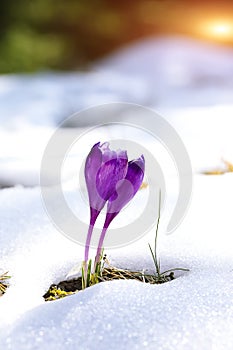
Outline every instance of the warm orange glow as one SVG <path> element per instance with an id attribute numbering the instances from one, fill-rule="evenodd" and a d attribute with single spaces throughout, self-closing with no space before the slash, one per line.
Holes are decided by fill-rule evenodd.
<path id="1" fill-rule="evenodd" d="M 227 37 L 232 35 L 232 29 L 230 25 L 228 24 L 217 24 L 213 26 L 212 30 L 214 35 L 218 36 L 222 37 L 220 36 L 226 37 L 227 35 Z"/>
<path id="2" fill-rule="evenodd" d="M 229 22 L 221 21 L 223 22 L 213 22 L 209 23 L 204 26 L 203 27 L 202 31 L 205 36 L 211 37 L 214 39 L 216 39 L 226 41 L 230 40 L 231 42 L 233 39 L 233 25 Z"/>

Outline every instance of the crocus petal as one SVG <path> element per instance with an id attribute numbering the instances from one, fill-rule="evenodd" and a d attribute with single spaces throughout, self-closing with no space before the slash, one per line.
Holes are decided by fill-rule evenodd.
<path id="1" fill-rule="evenodd" d="M 100 148 L 102 155 L 102 163 L 104 163 L 111 159 L 116 157 L 115 152 L 109 149 L 109 144 L 110 143 L 106 142 L 101 145 L 100 144 Z"/>
<path id="2" fill-rule="evenodd" d="M 127 158 L 116 158 L 109 161 L 108 161 L 101 166 L 97 174 L 96 181 L 96 185 L 98 193 L 102 199 L 106 201 L 109 199 L 116 190 L 116 186 L 119 181 L 125 177 L 127 170 L 128 163 Z"/>
<path id="3" fill-rule="evenodd" d="M 99 211 L 104 207 L 105 201 L 101 201 L 97 204 L 96 198 L 98 198 L 99 197 L 97 192 L 96 185 L 96 180 L 97 173 L 102 163 L 102 153 L 100 145 L 100 141 L 99 143 L 95 144 L 92 148 L 86 159 L 85 168 L 85 178 L 88 192 L 90 207 L 95 209 Z"/>
<path id="4" fill-rule="evenodd" d="M 128 162 L 128 169 L 125 178 L 118 182 L 117 187 L 116 185 L 116 190 L 109 199 L 105 224 L 104 226 L 107 227 L 113 219 L 120 211 L 135 195 L 139 189 L 142 183 L 144 176 L 145 163 L 143 155 L 139 159 Z"/>
<path id="5" fill-rule="evenodd" d="M 86 160 L 85 169 L 85 177 L 88 191 L 90 207 L 96 212 L 100 212 L 104 206 L 106 202 L 115 190 L 117 182 L 121 179 L 125 177 L 127 170 L 127 166 L 128 162 L 127 155 L 126 151 L 111 151 L 109 148 L 109 143 L 106 142 L 101 145 L 98 143 L 93 146 Z"/>
<path id="6" fill-rule="evenodd" d="M 142 183 L 144 177 L 145 165 L 145 160 L 143 155 L 141 155 L 141 157 L 135 160 L 130 161 L 128 165 L 128 168 L 127 173 L 125 179 L 130 181 L 132 184 L 134 188 L 134 192 L 133 197 L 139 189 Z"/>

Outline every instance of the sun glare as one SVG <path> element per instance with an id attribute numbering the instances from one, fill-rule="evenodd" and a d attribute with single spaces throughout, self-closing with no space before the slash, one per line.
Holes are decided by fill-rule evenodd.
<path id="1" fill-rule="evenodd" d="M 213 22 L 208 24 L 203 28 L 203 32 L 210 37 L 220 40 L 233 40 L 233 26 L 231 23 L 227 22 Z"/>
<path id="2" fill-rule="evenodd" d="M 232 29 L 230 25 L 228 24 L 217 24 L 213 26 L 212 31 L 213 29 L 213 34 L 217 35 L 218 36 L 228 36 L 232 34 Z"/>

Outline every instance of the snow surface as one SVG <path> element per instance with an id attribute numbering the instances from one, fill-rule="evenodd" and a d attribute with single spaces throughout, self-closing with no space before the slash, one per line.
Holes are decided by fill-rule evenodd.
<path id="1" fill-rule="evenodd" d="M 232 114 L 233 110 L 233 50 L 206 45 L 181 38 L 160 38 L 137 43 L 109 57 L 94 67 L 95 72 L 61 74 L 49 73 L 27 76 L 0 76 L 0 186 L 16 186 L 0 189 L 0 268 L 12 275 L 11 286 L 0 300 L 0 347 L 4 349 L 106 349 L 178 349 L 231 350 L 233 342 L 233 287 L 232 222 L 233 174 L 229 173 L 222 176 L 205 176 L 198 173 L 202 170 L 221 166 L 221 157 L 233 162 Z M 192 202 L 184 220 L 174 234 L 168 236 L 163 234 L 169 219 L 176 192 L 170 194 L 161 219 L 159 239 L 159 253 L 163 270 L 178 267 L 190 268 L 190 272 L 176 272 L 176 280 L 160 285 L 149 285 L 133 281 L 119 281 L 102 283 L 64 299 L 53 302 L 45 303 L 42 297 L 50 284 L 64 279 L 68 271 L 83 258 L 83 248 L 61 235 L 51 223 L 43 207 L 39 186 L 40 162 L 46 145 L 56 126 L 73 112 L 98 103 L 104 103 L 112 101 L 132 102 L 149 106 L 161 114 L 174 126 L 187 147 L 195 173 Z M 154 228 L 145 236 L 127 247 L 106 251 L 112 264 L 124 268 L 153 271 L 153 266 L 147 242 L 153 243 Z M 72 150 L 67 160 L 71 170 L 64 174 L 64 195 L 77 210 L 80 204 L 77 185 L 72 180 L 75 175 L 74 159 L 84 157 L 92 139 L 79 149 Z M 96 131 L 95 138 L 107 138 L 115 134 L 108 130 Z M 67 128 L 63 130 L 64 137 L 76 130 Z M 82 214 L 88 216 L 88 207 L 81 208 Z M 143 199 L 147 192 L 142 190 L 139 195 Z M 150 142 L 145 138 L 142 142 L 149 147 Z M 87 127 L 91 120 L 86 120 L 82 127 Z M 135 198 L 132 209 L 140 202 Z M 122 223 L 126 222 L 126 215 L 122 214 Z M 22 186 L 35 186 L 28 189 Z"/>
<path id="2" fill-rule="evenodd" d="M 153 349 L 231 349 L 233 337 L 232 269 L 233 265 L 232 248 L 233 239 L 231 229 L 231 205 L 233 192 L 231 175 L 222 177 L 214 176 L 210 178 L 196 174 L 192 204 L 184 222 L 172 236 L 160 234 L 159 243 L 162 268 L 183 267 L 189 268 L 191 272 L 185 272 L 174 281 L 161 285 L 145 285 L 139 282 L 121 281 L 100 284 L 76 295 L 54 302 L 44 303 L 42 296 L 50 284 L 61 280 L 74 263 L 82 259 L 82 248 L 68 240 L 58 233 L 49 221 L 43 210 L 38 189 L 26 189 L 20 188 L 1 190 L 0 205 L 4 220 L 1 226 L 1 266 L 10 269 L 12 277 L 11 287 L 0 301 L 2 325 L 0 345 L 6 349 L 63 349 L 66 345 L 68 349 L 95 349 L 99 347 L 106 349 L 144 348 Z M 153 267 L 147 244 L 148 241 L 153 241 L 153 231 L 141 240 L 124 248 L 107 252 L 111 261 L 117 266 L 138 269 L 148 268 L 151 272 Z"/>
<path id="3" fill-rule="evenodd" d="M 96 68 L 102 72 L 117 72 L 125 75 L 139 78 L 146 81 L 149 87 L 148 101 L 159 108 L 166 107 L 203 106 L 232 103 L 233 75 L 233 49 L 204 43 L 182 37 L 152 38 L 138 42 L 110 56 L 102 61 Z"/>

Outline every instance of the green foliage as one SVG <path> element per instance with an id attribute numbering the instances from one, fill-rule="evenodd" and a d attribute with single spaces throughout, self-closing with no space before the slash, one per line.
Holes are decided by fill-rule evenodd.
<path id="1" fill-rule="evenodd" d="M 155 274 L 154 276 L 157 281 L 157 283 L 161 283 L 165 282 L 169 280 L 169 276 L 172 280 L 174 276 L 174 271 L 189 271 L 189 269 L 183 268 L 175 268 L 167 270 L 163 272 L 161 272 L 160 263 L 157 253 L 157 248 L 158 232 L 160 220 L 161 206 L 161 192 L 160 190 L 159 197 L 159 202 L 158 217 L 157 221 L 155 237 L 154 244 L 154 251 L 152 248 L 150 244 L 149 245 L 150 252 L 154 263 L 155 269 Z M 166 274 L 171 273 L 168 275 Z"/>
<path id="2" fill-rule="evenodd" d="M 100 260 L 101 261 L 97 262 L 95 261 L 94 267 L 92 272 L 92 261 L 91 259 L 87 262 L 84 261 L 83 264 L 81 271 L 82 275 L 81 274 L 82 282 L 82 289 L 84 289 L 91 286 L 96 284 L 99 283 L 101 277 L 103 272 L 106 259 L 106 255 L 103 255 L 103 251 L 102 249 Z"/>
<path id="3" fill-rule="evenodd" d="M 90 2 L 82 0 L 61 0 L 57 1 L 53 0 L 18 0 L 16 7 L 12 0 L 8 2 L 0 2 L 0 73 L 27 72 L 49 69 L 72 69 L 85 67 L 86 64 L 110 50 L 120 43 L 124 33 L 124 26 L 119 15 L 119 11 L 103 0 Z"/>
<path id="4" fill-rule="evenodd" d="M 57 69 L 62 63 L 62 58 L 65 52 L 65 43 L 52 34 L 48 35 L 44 35 L 33 32 L 29 27 L 21 28 L 19 31 L 16 27 L 12 27 L 8 32 L 2 43 L 3 49 L 0 58 L 0 66 L 1 72 L 8 73 L 18 71 L 29 71 L 42 70 L 48 67 Z"/>
<path id="5" fill-rule="evenodd" d="M 198 28 L 200 19 L 204 20 L 209 14 L 208 2 L 204 3 L 199 1 L 188 2 L 184 0 L 127 0 L 123 1 L 109 0 L 95 0 L 91 1 L 81 0 L 2 0 L 0 4 L 0 73 L 25 72 L 47 69 L 76 69 L 85 68 L 89 63 L 124 44 L 144 36 L 170 33 L 195 34 L 195 28 Z M 226 14 L 233 9 L 233 4 L 231 9 L 225 10 Z"/>
<path id="6" fill-rule="evenodd" d="M 45 297 L 45 301 L 51 301 L 63 298 L 70 295 L 75 294 L 74 292 L 67 292 L 59 289 L 55 287 L 51 287 L 47 293 L 47 296 Z"/>

